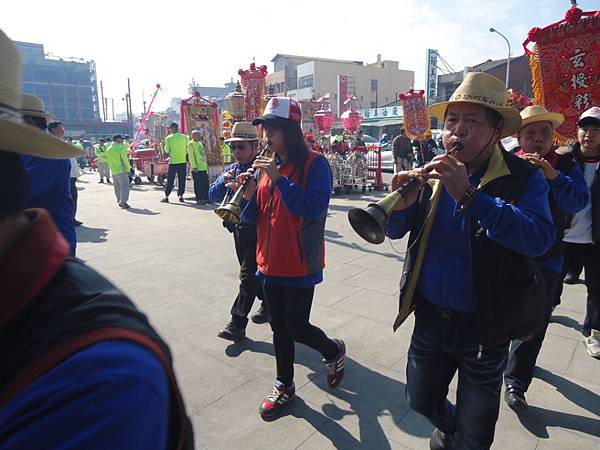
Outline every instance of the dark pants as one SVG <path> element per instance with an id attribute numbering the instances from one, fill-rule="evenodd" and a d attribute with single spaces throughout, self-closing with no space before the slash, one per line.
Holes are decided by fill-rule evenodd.
<path id="1" fill-rule="evenodd" d="M 587 303 L 586 314 L 582 329 L 582 334 L 587 337 L 592 329 L 600 331 L 600 244 L 582 244 L 583 262 L 585 273 L 585 282 L 587 289 Z"/>
<path id="2" fill-rule="evenodd" d="M 185 191 L 186 171 L 186 163 L 181 163 L 179 164 L 169 164 L 167 177 L 167 181 L 165 189 L 165 195 L 168 197 L 173 189 L 175 177 L 175 174 L 177 174 L 178 180 L 178 187 L 177 192 L 179 197 L 183 196 Z"/>
<path id="3" fill-rule="evenodd" d="M 197 201 L 208 201 L 208 194 L 209 184 L 208 175 L 207 171 L 192 171 L 192 175 L 194 183 L 194 190 Z"/>
<path id="4" fill-rule="evenodd" d="M 566 273 L 570 273 L 578 277 L 581 275 L 583 268 L 583 252 L 582 247 L 586 244 L 578 244 L 574 243 L 564 242 L 564 267 L 563 271 Z"/>
<path id="5" fill-rule="evenodd" d="M 233 233 L 236 252 L 240 267 L 240 280 L 239 291 L 231 309 L 232 320 L 238 328 L 245 328 L 248 322 L 247 316 L 251 309 L 256 297 L 263 300 L 262 287 L 260 281 L 256 275 L 257 268 L 256 257 L 256 245 L 257 241 L 256 230 L 256 225 L 243 223 L 235 227 Z"/>
<path id="6" fill-rule="evenodd" d="M 532 379 L 537 358 L 543 342 L 548 324 L 552 311 L 553 302 L 556 295 L 556 291 L 562 280 L 560 272 L 552 272 L 543 270 L 542 273 L 545 283 L 547 303 L 545 311 L 545 325 L 540 331 L 534 334 L 526 340 L 516 339 L 511 342 L 508 360 L 504 376 L 504 381 L 505 385 L 513 385 L 527 391 Z"/>
<path id="7" fill-rule="evenodd" d="M 295 342 L 301 343 L 319 351 L 324 359 L 333 359 L 338 351 L 337 344 L 326 336 L 322 330 L 310 324 L 309 319 L 315 287 L 300 287 L 280 285 L 264 284 L 264 290 L 265 298 L 271 319 L 271 323 L 277 370 L 277 378 L 288 386 L 293 380 L 294 374 Z"/>
<path id="8" fill-rule="evenodd" d="M 74 217 L 76 216 L 77 206 L 78 197 L 78 193 L 76 184 L 77 178 L 70 177 L 71 182 L 70 184 L 71 196 L 74 207 Z"/>
<path id="9" fill-rule="evenodd" d="M 416 319 L 408 355 L 406 392 L 409 407 L 428 418 L 434 426 L 446 433 L 454 434 L 454 449 L 489 449 L 493 441 L 496 421 L 498 417 L 502 377 L 506 362 L 509 344 L 483 348 L 481 357 L 477 359 L 479 348 L 479 332 L 475 314 L 459 313 L 442 309 L 421 298 L 415 313 Z M 458 370 L 457 404 L 454 406 L 447 400 L 448 386 Z"/>

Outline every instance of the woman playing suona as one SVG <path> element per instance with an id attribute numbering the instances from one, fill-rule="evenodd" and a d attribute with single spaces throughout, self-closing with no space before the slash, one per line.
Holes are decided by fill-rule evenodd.
<path id="1" fill-rule="evenodd" d="M 345 345 L 342 340 L 330 339 L 322 330 L 309 323 L 315 285 L 323 281 L 324 255 L 324 232 L 327 210 L 332 190 L 332 174 L 325 157 L 308 149 L 301 131 L 301 111 L 297 101 L 288 98 L 277 97 L 270 100 L 262 117 L 254 120 L 253 125 L 262 125 L 272 156 L 258 156 L 253 165 L 258 174 L 258 184 L 250 173 L 240 174 L 239 183 L 249 179 L 245 197 L 249 201 L 257 188 L 256 202 L 258 207 L 257 230 L 257 274 L 263 283 L 265 299 L 271 318 L 277 373 L 273 390 L 263 401 L 259 409 L 262 419 L 274 419 L 295 395 L 294 378 L 294 358 L 295 342 L 299 342 L 320 352 L 325 362 L 328 385 L 333 388 L 338 386 L 344 374 Z"/>

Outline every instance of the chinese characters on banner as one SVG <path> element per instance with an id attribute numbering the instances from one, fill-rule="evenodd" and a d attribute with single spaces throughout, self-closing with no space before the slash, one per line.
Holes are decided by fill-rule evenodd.
<path id="1" fill-rule="evenodd" d="M 411 88 L 408 92 L 399 94 L 399 98 L 403 109 L 404 128 L 408 137 L 412 139 L 420 140 L 424 139 L 426 134 L 430 129 L 430 124 L 427 106 L 425 101 L 424 90 L 420 90 L 416 91 Z"/>
<path id="2" fill-rule="evenodd" d="M 249 121 L 261 116 L 264 109 L 266 86 L 265 78 L 267 74 L 267 67 L 263 65 L 257 68 L 254 62 L 252 63 L 249 70 L 240 69 L 238 72 L 241 78 L 241 83 L 245 97 L 244 108 L 244 120 Z"/>
<path id="3" fill-rule="evenodd" d="M 182 100 L 181 103 L 182 133 L 186 132 L 191 133 L 191 130 L 199 130 L 202 136 L 201 140 L 205 148 L 208 164 L 222 164 L 222 157 L 218 141 L 219 131 L 218 104 L 202 98 L 197 91 L 192 97 Z"/>
<path id="4" fill-rule="evenodd" d="M 427 49 L 427 96 L 427 105 L 430 105 L 436 102 L 437 90 L 437 63 L 438 55 L 437 50 Z"/>
<path id="5" fill-rule="evenodd" d="M 576 124 L 581 113 L 593 106 L 600 105 L 600 15 L 598 11 L 584 12 L 573 6 L 567 13 L 564 20 L 541 29 L 537 28 L 532 29 L 523 45 L 528 55 L 531 69 L 535 104 L 542 104 L 550 111 L 563 113 L 565 121 L 556 131 L 559 140 L 573 142 L 576 138 Z M 527 46 L 531 42 L 535 44 L 530 50 Z"/>

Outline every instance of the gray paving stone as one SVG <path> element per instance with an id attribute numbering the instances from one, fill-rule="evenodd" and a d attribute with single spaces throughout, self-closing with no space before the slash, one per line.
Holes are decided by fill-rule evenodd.
<path id="1" fill-rule="evenodd" d="M 296 348 L 295 378 L 299 396 L 284 416 L 269 424 L 260 419 L 257 412 L 260 401 L 271 391 L 275 369 L 270 326 L 248 323 L 247 339 L 235 345 L 215 335 L 228 322 L 230 308 L 238 288 L 238 267 L 232 239 L 210 207 L 160 203 L 162 189 L 148 184 L 132 188 L 129 212 L 116 207 L 112 186 L 97 184 L 97 174 L 82 176 L 78 217 L 85 225 L 78 228 L 78 256 L 105 275 L 132 297 L 170 344 L 178 377 L 194 425 L 198 449 L 239 449 L 426 448 L 432 428 L 428 421 L 408 409 L 404 396 L 406 356 L 414 323 L 412 314 L 395 334 L 391 328 L 398 309 L 398 283 L 407 239 L 376 245 L 368 244 L 355 234 L 347 220 L 347 211 L 354 206 L 363 207 L 383 196 L 383 192 L 333 197 L 326 226 L 326 257 L 325 282 L 316 288 L 311 320 L 330 336 L 344 339 L 348 347 L 347 374 L 337 391 L 326 387 L 323 361 L 316 351 L 298 344 Z M 585 314 L 585 285 L 566 286 L 543 346 L 528 397 L 531 409 L 520 419 L 502 401 L 494 449 L 587 449 L 600 447 L 600 362 L 586 355 L 579 328 Z M 457 378 L 451 382 L 449 399 L 455 402 Z"/>

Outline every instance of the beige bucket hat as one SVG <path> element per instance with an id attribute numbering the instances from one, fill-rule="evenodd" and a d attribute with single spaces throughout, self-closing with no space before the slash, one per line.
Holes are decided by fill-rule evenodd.
<path id="1" fill-rule="evenodd" d="M 25 116 L 31 116 L 43 118 L 50 120 L 52 116 L 45 110 L 45 106 L 42 98 L 36 96 L 31 94 L 25 93 L 21 93 L 21 113 Z"/>
<path id="2" fill-rule="evenodd" d="M 564 122 L 564 116 L 560 113 L 550 112 L 542 105 L 530 105 L 523 109 L 520 113 L 522 120 L 521 125 L 521 129 L 530 124 L 536 122 L 550 122 L 555 130 Z"/>
<path id="3" fill-rule="evenodd" d="M 230 138 L 224 141 L 226 142 L 247 141 L 256 141 L 258 140 L 255 127 L 253 126 L 251 122 L 236 122 L 233 127 Z"/>
<path id="4" fill-rule="evenodd" d="M 491 75 L 481 72 L 468 72 L 465 78 L 452 95 L 448 101 L 434 104 L 429 107 L 429 113 L 443 121 L 448 105 L 452 103 L 469 103 L 487 107 L 499 113 L 504 118 L 504 127 L 501 134 L 501 138 L 509 136 L 513 134 L 519 130 L 521 126 L 521 117 L 516 109 L 508 105 L 508 93 L 503 82 Z"/>
<path id="5" fill-rule="evenodd" d="M 0 29 L 0 150 L 54 159 L 64 159 L 84 155 L 83 151 L 62 141 L 55 137 L 23 122 L 21 109 L 23 105 L 20 90 L 21 64 L 18 51 L 14 42 Z M 42 107 L 39 112 L 44 113 L 42 101 Z"/>

